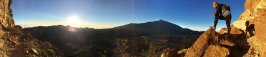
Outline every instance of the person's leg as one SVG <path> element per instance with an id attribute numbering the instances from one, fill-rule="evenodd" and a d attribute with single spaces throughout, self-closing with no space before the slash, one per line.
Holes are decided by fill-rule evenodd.
<path id="1" fill-rule="evenodd" d="M 214 21 L 214 28 L 216 28 L 219 18 L 220 20 L 224 20 L 224 17 L 219 15 L 216 15 Z"/>
<path id="2" fill-rule="evenodd" d="M 218 24 L 218 19 L 219 18 L 215 17 L 214 22 L 214 27 L 216 30 L 217 22 Z"/>
<path id="3" fill-rule="evenodd" d="M 231 29 L 230 25 L 231 21 L 231 15 L 229 15 L 226 20 L 227 30 L 228 28 L 228 34 L 230 34 Z"/>

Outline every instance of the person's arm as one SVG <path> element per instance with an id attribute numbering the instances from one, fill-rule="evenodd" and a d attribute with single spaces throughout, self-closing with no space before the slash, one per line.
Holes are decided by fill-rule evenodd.
<path id="1" fill-rule="evenodd" d="M 221 9 L 222 4 L 218 4 L 218 5 L 215 12 L 213 13 L 215 16 L 219 16 L 221 13 L 222 7 Z"/>

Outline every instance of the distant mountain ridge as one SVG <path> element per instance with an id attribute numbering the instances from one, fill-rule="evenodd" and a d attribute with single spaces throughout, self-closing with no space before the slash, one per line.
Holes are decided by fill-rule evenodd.
<path id="1" fill-rule="evenodd" d="M 160 44 L 161 48 L 156 48 L 159 50 L 162 48 L 169 47 L 174 47 L 178 49 L 181 49 L 190 47 L 196 39 L 202 32 L 194 31 L 189 29 L 183 28 L 179 26 L 164 20 L 157 20 L 159 21 L 154 21 L 143 23 L 133 23 L 107 29 L 103 29 L 83 28 L 73 28 L 77 31 L 75 32 L 68 31 L 69 29 L 74 27 L 60 25 L 54 26 L 41 26 L 29 28 L 24 28 L 22 31 L 31 33 L 32 36 L 42 41 L 47 41 L 52 43 L 58 47 L 62 52 L 66 52 L 63 54 L 67 54 L 65 56 L 81 56 L 98 57 L 102 55 L 103 54 L 97 54 L 102 52 L 100 51 L 105 51 L 107 56 L 114 56 L 116 55 L 114 50 L 112 49 L 116 48 L 116 42 L 113 42 L 119 39 L 129 40 L 128 41 L 128 50 L 127 52 L 132 55 L 130 56 L 136 56 L 138 57 L 143 56 L 147 56 L 141 52 L 150 50 L 146 48 L 151 44 L 145 44 L 146 41 L 147 43 L 147 39 L 151 39 L 148 41 L 154 41 L 160 43 L 158 42 L 164 41 Z M 139 50 L 144 50 L 142 51 Z"/>
<path id="2" fill-rule="evenodd" d="M 197 31 L 195 31 L 185 28 L 183 28 L 177 25 L 161 19 L 162 20 L 148 22 L 144 23 L 133 23 L 121 26 L 115 27 L 113 29 L 127 30 L 137 32 L 135 33 L 141 32 L 148 33 L 163 34 L 173 34 L 188 35 L 196 35 L 201 34 Z"/>

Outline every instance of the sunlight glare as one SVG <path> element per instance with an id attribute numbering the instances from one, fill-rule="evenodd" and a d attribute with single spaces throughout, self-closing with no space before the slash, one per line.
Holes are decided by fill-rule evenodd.
<path id="1" fill-rule="evenodd" d="M 79 16 L 74 15 L 67 18 L 67 25 L 70 25 L 72 27 L 80 27 L 81 25 L 81 21 L 79 17 Z"/>

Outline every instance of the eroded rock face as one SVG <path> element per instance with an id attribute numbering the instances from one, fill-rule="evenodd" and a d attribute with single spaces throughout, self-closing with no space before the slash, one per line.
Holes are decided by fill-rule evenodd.
<path id="1" fill-rule="evenodd" d="M 247 39 L 247 40 L 250 46 L 250 47 L 249 51 L 242 57 L 261 57 L 261 50 L 259 50 L 258 40 L 254 37 L 256 36 L 254 36 Z"/>
<path id="2" fill-rule="evenodd" d="M 266 32 L 266 0 L 246 0 L 245 7 L 245 12 L 242 13 L 248 13 L 251 15 L 240 15 L 243 16 L 249 16 L 253 18 L 249 18 L 254 21 L 255 29 L 255 37 L 253 37 L 255 41 L 256 40 L 257 40 L 255 44 L 251 45 L 251 47 L 255 47 L 259 49 L 261 51 L 257 53 L 262 55 L 260 55 L 258 56 L 264 57 L 266 56 L 266 47 L 265 49 L 266 43 L 266 36 L 265 38 Z M 251 50 L 250 50 L 251 52 L 253 51 Z M 257 56 L 259 55 L 255 55 Z"/>
<path id="3" fill-rule="evenodd" d="M 266 36 L 265 38 L 266 32 L 265 28 L 266 30 L 266 0 L 262 1 L 265 3 L 259 3 L 261 4 L 257 6 L 259 6 L 256 10 L 254 15 L 255 15 L 254 21 L 255 25 L 255 31 L 256 35 L 255 33 L 256 39 L 258 39 L 259 43 L 259 47 L 261 51 L 262 49 L 262 57 L 265 57 L 266 55 L 266 50 L 265 45 L 266 47 L 266 41 L 265 43 L 266 39 Z"/>
<path id="4" fill-rule="evenodd" d="M 12 0 L 0 0 L 0 26 L 3 28 L 9 28 L 14 27 L 14 23 L 13 16 L 11 8 Z"/>
<path id="5" fill-rule="evenodd" d="M 246 0 L 244 7 L 245 5 L 245 11 L 239 16 L 238 20 L 233 23 L 233 25 L 240 29 L 244 31 L 246 30 L 245 27 L 246 27 L 245 24 L 246 21 L 250 21 L 249 22 L 254 24 L 255 26 L 255 36 L 251 38 L 255 38 L 251 40 L 253 41 L 249 41 L 249 43 L 253 43 L 249 45 L 252 47 L 250 48 L 249 52 L 256 52 L 256 55 L 255 55 L 251 53 L 246 54 L 246 56 L 251 56 L 251 55 L 255 56 L 259 56 L 264 57 L 266 56 L 266 47 L 265 49 L 266 43 L 266 39 L 265 34 L 266 36 L 266 0 Z M 261 51 L 256 51 L 256 50 L 254 51 L 255 48 L 259 50 Z M 255 40 L 255 44 L 254 42 Z"/>
<path id="6" fill-rule="evenodd" d="M 257 7 L 261 5 L 260 3 L 265 3 L 265 1 L 261 0 L 246 0 L 244 7 L 245 5 L 245 9 L 249 9 L 252 13 L 255 13 Z"/>

